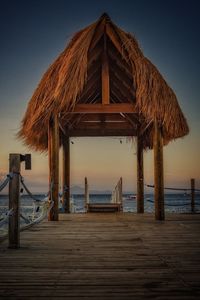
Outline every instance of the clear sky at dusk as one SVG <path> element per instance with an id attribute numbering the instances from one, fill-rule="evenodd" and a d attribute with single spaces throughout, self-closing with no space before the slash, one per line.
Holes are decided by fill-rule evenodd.
<path id="1" fill-rule="evenodd" d="M 139 42 L 144 54 L 154 63 L 176 94 L 180 105 L 188 121 L 191 133 L 183 139 L 179 139 L 171 143 L 164 149 L 165 170 L 165 179 L 166 185 L 177 186 L 188 186 L 191 177 L 195 177 L 200 188 L 200 102 L 199 98 L 200 76 L 200 21 L 199 17 L 200 1 L 196 0 L 186 1 L 154 1 L 134 0 L 112 1 L 71 1 L 63 0 L 51 1 L 41 0 L 14 1 L 0 1 L 0 29 L 1 37 L 0 62 L 0 174 L 6 174 L 8 169 L 8 153 L 32 153 L 32 171 L 23 171 L 33 191 L 46 191 L 48 176 L 48 160 L 45 154 L 36 153 L 23 145 L 21 141 L 16 139 L 16 134 L 18 130 L 28 102 L 43 74 L 49 66 L 66 46 L 73 34 L 82 28 L 95 21 L 105 10 L 117 25 L 127 31 L 133 33 Z M 84 176 L 88 177 L 91 189 L 112 189 L 119 177 L 123 176 L 125 190 L 136 190 L 136 166 L 135 145 L 128 143 L 123 139 L 122 145 L 117 138 L 76 138 L 71 146 L 71 170 L 72 184 L 83 184 Z M 145 154 L 145 182 L 153 183 L 153 153 L 150 151 Z"/>

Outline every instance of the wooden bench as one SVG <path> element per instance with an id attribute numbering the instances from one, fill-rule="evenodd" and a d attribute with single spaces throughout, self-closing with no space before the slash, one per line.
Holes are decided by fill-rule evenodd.
<path id="1" fill-rule="evenodd" d="M 121 204 L 111 203 L 95 203 L 91 204 L 92 203 L 88 204 L 87 205 L 87 212 L 120 212 L 122 207 L 121 208 Z"/>

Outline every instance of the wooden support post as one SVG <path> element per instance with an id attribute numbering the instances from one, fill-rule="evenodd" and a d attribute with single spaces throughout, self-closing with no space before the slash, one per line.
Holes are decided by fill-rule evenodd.
<path id="1" fill-rule="evenodd" d="M 70 213 L 70 142 L 69 137 L 63 135 L 62 139 L 63 149 L 63 193 L 62 202 L 63 208 L 65 213 Z"/>
<path id="2" fill-rule="evenodd" d="M 51 198 L 54 202 L 54 204 L 50 212 L 49 211 L 49 215 L 48 219 L 51 221 L 58 221 L 58 214 L 59 206 L 58 208 L 59 187 L 59 128 L 58 117 L 56 114 L 54 117 L 50 119 L 49 124 L 48 136 L 49 148 L 49 164 L 50 174 L 49 178 L 50 182 L 50 190 Z"/>
<path id="3" fill-rule="evenodd" d="M 154 191 L 155 211 L 155 219 L 158 220 L 163 220 L 165 219 L 164 206 L 164 186 L 163 165 L 163 142 L 161 129 L 156 119 L 154 122 L 154 136 L 153 140 L 154 156 L 154 187 L 155 185 Z"/>
<path id="4" fill-rule="evenodd" d="M 138 134 L 137 141 L 137 213 L 144 213 L 144 183 L 143 166 L 143 150 L 142 137 L 139 135 Z"/>
<path id="5" fill-rule="evenodd" d="M 85 176 L 85 207 L 87 211 L 87 207 L 89 203 L 88 187 L 88 185 L 87 176 L 86 178 Z"/>
<path id="6" fill-rule="evenodd" d="M 191 180 L 191 211 L 194 212 L 195 210 L 195 180 L 193 177 Z"/>
<path id="7" fill-rule="evenodd" d="M 109 104 L 110 102 L 110 90 L 109 73 L 109 66 L 107 52 L 107 45 L 106 34 L 104 34 L 104 49 L 102 57 L 102 104 Z"/>
<path id="8" fill-rule="evenodd" d="M 13 208 L 13 212 L 12 214 L 9 218 L 9 244 L 8 248 L 16 249 L 20 247 L 20 165 L 21 161 L 20 154 L 10 154 L 9 159 L 9 173 L 13 173 L 13 177 L 10 181 L 9 186 L 9 210 Z"/>

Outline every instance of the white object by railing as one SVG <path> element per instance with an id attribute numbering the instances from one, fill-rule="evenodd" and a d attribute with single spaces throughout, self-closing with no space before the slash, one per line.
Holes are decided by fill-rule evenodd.
<path id="1" fill-rule="evenodd" d="M 111 200 L 112 203 L 117 204 L 121 204 L 122 202 L 122 176 L 119 180 L 112 193 Z"/>

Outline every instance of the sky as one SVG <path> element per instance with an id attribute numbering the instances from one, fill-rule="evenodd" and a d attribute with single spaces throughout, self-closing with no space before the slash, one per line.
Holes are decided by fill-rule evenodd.
<path id="1" fill-rule="evenodd" d="M 190 133 L 187 137 L 172 142 L 164 148 L 164 173 L 166 186 L 190 187 L 190 178 L 195 178 L 198 188 L 200 188 L 200 120 L 199 116 L 200 106 L 199 96 L 200 76 L 200 23 L 199 18 L 200 4 L 199 0 L 147 1 L 142 0 L 104 1 L 78 1 L 58 0 L 54 1 L 38 0 L 11 0 L 0 0 L 0 32 L 1 36 L 0 61 L 0 178 L 8 173 L 8 159 L 9 153 L 32 153 L 32 171 L 26 171 L 22 168 L 22 172 L 28 185 L 33 192 L 46 192 L 48 188 L 48 160 L 47 155 L 35 152 L 22 144 L 16 137 L 22 119 L 28 103 L 44 72 L 66 46 L 73 34 L 82 28 L 95 21 L 103 12 L 107 12 L 116 24 L 136 37 L 145 55 L 154 63 L 176 94 L 180 105 L 189 123 Z M 127 143 L 125 138 L 121 140 L 114 138 L 75 138 L 70 146 L 71 158 L 71 185 L 83 185 L 85 176 L 88 177 L 90 189 L 103 190 L 112 190 L 118 180 L 122 175 L 125 191 L 136 191 L 136 165 L 135 144 Z M 153 151 L 144 152 L 145 183 L 153 183 Z"/>

